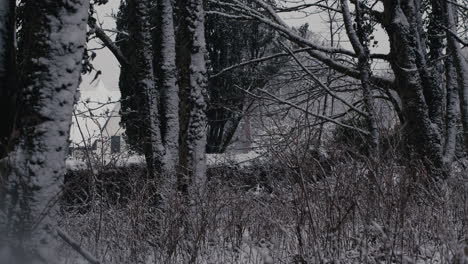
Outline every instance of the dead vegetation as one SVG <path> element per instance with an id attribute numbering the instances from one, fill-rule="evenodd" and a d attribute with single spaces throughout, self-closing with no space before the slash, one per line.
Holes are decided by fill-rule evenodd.
<path id="1" fill-rule="evenodd" d="M 209 187 L 203 197 L 192 197 L 190 201 L 176 194 L 167 198 L 167 205 L 156 207 L 152 202 L 154 194 L 151 183 L 137 176 L 142 171 L 127 169 L 121 176 L 128 181 L 125 200 L 116 198 L 115 190 L 105 191 L 101 188 L 88 202 L 86 211 L 66 207 L 60 226 L 77 239 L 103 263 L 386 263 L 465 263 L 468 231 L 468 185 L 462 161 L 455 163 L 451 177 L 436 190 L 425 188 L 426 173 L 422 164 L 403 164 L 395 158 L 376 163 L 368 159 L 355 159 L 348 156 L 339 157 L 339 145 L 335 145 L 338 154 L 330 154 L 328 159 L 311 156 L 306 159 L 317 162 L 303 162 L 301 167 L 292 168 L 285 162 L 299 158 L 272 155 L 265 159 L 244 167 L 231 165 L 209 169 Z M 65 246 L 62 251 L 70 263 L 77 263 L 78 256 Z"/>

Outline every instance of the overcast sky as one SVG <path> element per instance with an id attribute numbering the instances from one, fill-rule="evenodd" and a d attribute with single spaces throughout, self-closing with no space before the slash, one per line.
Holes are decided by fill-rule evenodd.
<path id="1" fill-rule="evenodd" d="M 104 83 L 107 89 L 118 91 L 118 82 L 120 70 L 120 67 L 118 62 L 110 51 L 105 48 L 105 49 L 96 50 L 97 56 L 93 62 L 95 68 L 102 71 L 101 79 Z M 326 18 L 321 14 L 313 14 L 306 17 L 303 14 L 295 13 L 282 15 L 282 17 L 290 26 L 299 26 L 305 23 L 309 23 L 309 30 L 318 35 L 325 40 L 329 38 L 328 29 L 328 25 L 324 21 Z M 101 22 L 104 29 L 115 29 L 115 22 L 111 15 L 117 13 L 120 4 L 120 0 L 110 0 L 107 4 L 96 8 L 98 19 Z M 388 52 L 388 41 L 382 29 L 378 29 L 375 33 L 376 39 L 380 42 L 377 48 L 373 49 L 373 52 L 383 53 Z M 95 72 L 90 75 L 83 76 L 83 81 L 80 88 L 83 90 L 92 89 L 97 82 L 90 83 L 94 77 Z M 100 46 L 95 42 L 89 43 L 89 48 L 95 48 Z M 349 43 L 345 42 L 341 42 L 341 46 L 351 49 Z M 113 38 L 116 36 L 110 36 Z"/>

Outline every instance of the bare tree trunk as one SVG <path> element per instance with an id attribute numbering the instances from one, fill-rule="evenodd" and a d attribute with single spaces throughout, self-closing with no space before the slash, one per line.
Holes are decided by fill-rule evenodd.
<path id="1" fill-rule="evenodd" d="M 459 96 L 461 113 L 461 117 L 463 128 L 464 142 L 465 150 L 468 150 L 468 64 L 463 55 L 460 45 L 454 37 L 448 33 L 447 41 L 448 43 L 448 49 L 452 57 L 455 68 L 456 68 L 459 87 Z M 446 1 L 447 22 L 448 28 L 451 32 L 456 33 L 456 14 L 452 4 Z"/>
<path id="2" fill-rule="evenodd" d="M 165 158 L 167 167 L 166 170 L 169 174 L 174 175 L 175 167 L 178 162 L 179 154 L 178 155 L 179 141 L 179 87 L 177 83 L 176 52 L 176 47 L 173 18 L 173 9 L 171 0 L 160 0 L 161 18 L 161 76 L 161 89 L 162 119 L 165 123 L 164 128 L 166 129 L 162 132 L 162 136 L 166 151 L 166 156 Z"/>
<path id="3" fill-rule="evenodd" d="M 16 100 L 18 91 L 16 85 L 15 40 L 15 0 L 5 0 L 0 2 L 0 119 L 2 123 L 0 127 L 0 159 L 7 155 L 10 150 L 10 139 L 14 126 L 16 115 Z"/>
<path id="4" fill-rule="evenodd" d="M 190 185 L 196 187 L 202 187 L 206 181 L 206 164 L 205 159 L 206 137 L 206 106 L 205 97 L 207 81 L 205 55 L 204 17 L 203 0 L 179 0 L 178 5 L 181 13 L 178 36 L 178 61 L 180 73 L 181 105 L 180 113 L 181 133 L 179 162 L 180 168 L 180 186 L 183 192 L 187 192 Z"/>
<path id="5" fill-rule="evenodd" d="M 67 154 L 69 133 L 76 90 L 79 84 L 82 60 L 86 43 L 86 28 L 89 4 L 87 0 L 45 0 L 25 2 L 28 8 L 36 11 L 35 17 L 26 17 L 24 25 L 29 34 L 25 34 L 25 41 L 34 43 L 34 48 L 26 51 L 22 82 L 23 87 L 20 135 L 18 144 L 15 149 L 9 156 L 10 170 L 6 184 L 6 193 L 1 210 L 7 214 L 7 221 L 0 220 L 1 228 L 1 243 L 5 243 L 17 253 L 5 262 L 0 259 L 1 263 L 30 263 L 39 258 L 48 263 L 54 261 L 53 234 L 55 222 L 59 189 L 65 169 L 65 158 Z"/>
<path id="6" fill-rule="evenodd" d="M 139 86 L 139 90 L 144 91 L 146 101 L 145 118 L 146 116 L 145 130 L 144 151 L 149 175 L 152 179 L 165 167 L 164 162 L 164 148 L 162 143 L 159 119 L 158 98 L 156 91 L 153 67 L 153 58 L 149 17 L 149 6 L 147 0 L 132 0 L 128 2 L 132 24 L 129 25 L 129 31 L 132 41 L 134 41 L 136 49 L 136 65 L 131 69 L 136 79 L 136 85 Z"/>
<path id="7" fill-rule="evenodd" d="M 357 33 L 354 29 L 348 3 L 348 0 L 342 0 L 342 9 L 346 31 L 354 50 L 358 56 L 358 68 L 360 72 L 360 76 L 363 92 L 363 98 L 367 111 L 367 120 L 370 133 L 371 151 L 371 155 L 379 155 L 379 143 L 380 137 L 376 118 L 376 114 L 371 83 L 371 73 L 369 53 L 368 47 L 365 46 L 364 41 L 365 36 L 362 31 L 362 27 L 360 19 L 359 5 L 356 5 L 356 9 Z"/>

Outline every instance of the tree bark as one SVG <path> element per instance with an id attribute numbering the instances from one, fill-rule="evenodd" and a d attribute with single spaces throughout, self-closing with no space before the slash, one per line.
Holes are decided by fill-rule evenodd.
<path id="1" fill-rule="evenodd" d="M 158 96 L 156 91 L 153 67 L 153 58 L 151 36 L 149 17 L 149 5 L 147 0 L 130 0 L 128 3 L 130 21 L 134 23 L 129 24 L 129 31 L 131 39 L 134 42 L 136 55 L 134 68 L 133 66 L 131 70 L 136 79 L 136 85 L 140 91 L 143 91 L 146 103 L 144 111 L 145 115 L 145 121 L 144 126 L 145 136 L 143 149 L 147 165 L 149 178 L 155 178 L 161 172 L 164 165 L 164 148 L 162 143 L 160 127 L 158 103 Z"/>
<path id="2" fill-rule="evenodd" d="M 432 68 L 429 72 L 432 84 L 427 86 L 425 94 L 429 108 L 429 113 L 433 122 L 437 125 L 442 135 L 444 120 L 444 103 L 445 95 L 443 82 L 439 82 L 443 79 L 444 72 L 443 55 L 445 33 L 442 27 L 444 23 L 444 9 L 443 4 L 444 0 L 431 0 L 432 11 L 430 15 L 428 33 L 429 57 Z"/>
<path id="3" fill-rule="evenodd" d="M 21 122 L 19 142 L 15 149 L 8 157 L 10 168 L 7 179 L 4 197 L 1 204 L 2 210 L 7 216 L 7 221 L 0 221 L 0 228 L 3 245 L 12 248 L 17 253 L 6 260 L 15 263 L 29 263 L 40 258 L 46 262 L 55 261 L 52 235 L 57 211 L 56 201 L 65 169 L 65 158 L 67 154 L 69 133 L 76 91 L 80 82 L 81 65 L 86 43 L 86 26 L 88 18 L 89 1 L 85 0 L 45 0 L 41 1 L 26 1 L 25 6 L 36 11 L 35 16 L 25 17 L 23 27 L 27 27 L 24 42 L 34 43 L 34 48 L 25 51 L 22 72 L 22 104 L 20 116 Z"/>
<path id="4" fill-rule="evenodd" d="M 342 0 L 341 4 L 346 31 L 354 50 L 358 57 L 358 68 L 360 72 L 360 77 L 363 93 L 363 99 L 367 112 L 367 121 L 370 134 L 370 139 L 371 147 L 370 156 L 378 156 L 379 154 L 380 137 L 376 118 L 376 114 L 371 82 L 371 72 L 369 52 L 368 47 L 363 43 L 365 37 L 362 31 L 362 27 L 360 19 L 359 5 L 356 5 L 356 12 L 357 32 L 354 30 L 351 15 L 349 9 L 348 0 Z"/>
<path id="5" fill-rule="evenodd" d="M 444 156 L 444 161 L 447 165 L 451 164 L 455 156 L 456 146 L 456 138 L 458 131 L 458 123 L 460 114 L 458 88 L 457 77 L 457 73 L 455 68 L 453 64 L 453 58 L 449 55 L 445 60 L 446 89 L 446 122 L 445 133 Z"/>
<path id="6" fill-rule="evenodd" d="M 205 159 L 206 137 L 206 105 L 205 98 L 207 82 L 206 73 L 206 65 L 205 58 L 206 48 L 204 32 L 204 13 L 202 0 L 178 0 L 178 6 L 180 10 L 180 16 L 178 38 L 178 50 L 177 59 L 180 72 L 180 81 L 179 81 L 181 100 L 180 118 L 181 126 L 181 130 L 179 160 L 179 186 L 183 192 L 188 192 L 188 187 L 202 188 L 206 181 L 206 163 Z"/>
<path id="7" fill-rule="evenodd" d="M 409 152 L 417 154 L 416 158 L 421 158 L 433 175 L 439 175 L 443 167 L 441 137 L 438 127 L 430 117 L 428 104 L 424 95 L 424 87 L 426 87 L 426 67 L 424 59 L 421 56 L 426 53 L 421 44 L 420 33 L 415 16 L 420 16 L 420 13 L 415 11 L 416 6 L 413 0 L 404 3 L 399 1 L 384 0 L 384 26 L 389 36 L 391 50 L 390 52 L 391 58 L 390 62 L 395 75 L 396 88 L 402 100 L 403 106 L 403 111 L 406 123 L 404 125 L 406 141 L 409 148 Z M 407 16 L 414 16 L 410 18 Z"/>
<path id="8" fill-rule="evenodd" d="M 161 11 L 161 52 L 160 56 L 161 60 L 160 64 L 161 96 L 162 111 L 161 115 L 162 119 L 164 131 L 162 131 L 162 137 L 166 153 L 166 172 L 173 175 L 175 171 L 175 167 L 178 162 L 179 156 L 178 152 L 179 146 L 179 87 L 177 83 L 176 52 L 176 47 L 173 17 L 173 9 L 171 0 L 160 0 L 159 7 Z"/>

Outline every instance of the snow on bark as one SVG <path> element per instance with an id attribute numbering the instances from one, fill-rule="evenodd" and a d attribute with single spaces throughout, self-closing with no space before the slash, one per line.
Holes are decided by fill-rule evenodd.
<path id="1" fill-rule="evenodd" d="M 207 84 L 207 73 L 205 57 L 206 50 L 203 2 L 202 0 L 190 0 L 188 5 L 190 17 L 191 30 L 193 30 L 192 52 L 190 70 L 190 86 L 191 90 L 189 100 L 192 108 L 191 109 L 189 119 L 188 136 L 189 160 L 188 164 L 192 171 L 193 175 L 193 182 L 194 186 L 203 186 L 206 181 L 206 160 L 205 156 L 206 140 L 206 108 L 205 95 Z"/>
<path id="2" fill-rule="evenodd" d="M 452 56 L 453 62 L 456 69 L 459 87 L 459 95 L 461 114 L 461 118 L 463 127 L 463 131 L 465 148 L 468 147 L 468 63 L 464 57 L 460 46 L 456 39 L 452 35 L 447 32 L 447 36 L 448 48 Z M 451 3 L 447 2 L 446 3 L 447 21 L 448 29 L 452 32 L 456 32 L 456 12 Z"/>
<path id="3" fill-rule="evenodd" d="M 29 41 L 33 41 L 36 45 L 25 62 L 22 122 L 20 140 L 14 152 L 9 156 L 10 170 L 7 176 L 5 199 L 2 204 L 2 209 L 7 215 L 7 222 L 1 222 L 2 240 L 7 240 L 8 246 L 20 250 L 23 261 L 31 261 L 30 257 L 39 257 L 47 260 L 54 257 L 52 232 L 57 211 L 56 202 L 65 168 L 65 158 L 67 154 L 69 133 L 75 94 L 80 81 L 81 64 L 86 43 L 86 28 L 89 4 L 88 0 L 45 0 L 43 1 L 28 1 L 26 4 L 37 10 L 35 21 Z"/>
<path id="4" fill-rule="evenodd" d="M 181 91 L 181 128 L 180 155 L 179 166 L 180 164 L 179 187 L 184 191 L 188 191 L 186 188 L 190 186 L 195 188 L 203 186 L 206 180 L 206 164 L 205 159 L 206 137 L 206 107 L 205 96 L 207 83 L 205 55 L 206 51 L 204 31 L 204 13 L 202 0 L 190 0 L 186 1 L 180 0 L 178 3 L 183 18 L 179 27 L 178 38 L 178 46 L 179 48 L 177 58 L 181 77 L 179 82 Z"/>
<path id="5" fill-rule="evenodd" d="M 164 117 L 166 130 L 163 136 L 163 140 L 166 151 L 166 158 L 167 172 L 171 173 L 174 169 L 178 161 L 179 135 L 179 88 L 177 82 L 176 53 L 175 44 L 176 46 L 173 19 L 173 9 L 171 0 L 160 0 L 160 6 L 162 19 L 161 22 L 161 75 L 162 82 L 161 93 L 161 101 Z"/>
<path id="6" fill-rule="evenodd" d="M 369 49 L 361 41 L 357 33 L 354 29 L 349 7 L 347 0 L 342 0 L 341 4 L 346 31 L 354 50 L 358 57 L 358 68 L 360 72 L 360 77 L 363 93 L 363 100 L 368 113 L 367 117 L 367 121 L 370 133 L 370 141 L 373 152 L 378 155 L 379 151 L 379 145 L 380 137 L 377 124 L 375 107 L 370 78 L 371 80 L 371 69 L 369 53 Z M 360 34 L 362 34 L 362 29 L 360 22 L 359 6 L 357 5 L 356 11 L 357 15 L 356 21 L 357 25 L 356 27 Z"/>
<path id="7" fill-rule="evenodd" d="M 446 89 L 446 121 L 445 134 L 444 157 L 444 162 L 447 164 L 451 164 L 455 156 L 456 146 L 456 138 L 458 130 L 457 126 L 459 119 L 460 112 L 458 91 L 457 74 L 456 70 L 453 64 L 453 58 L 449 55 L 445 60 Z"/>

